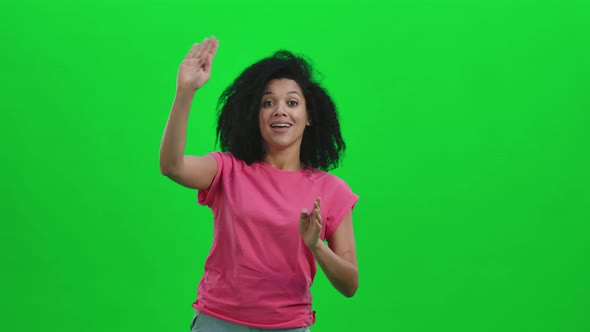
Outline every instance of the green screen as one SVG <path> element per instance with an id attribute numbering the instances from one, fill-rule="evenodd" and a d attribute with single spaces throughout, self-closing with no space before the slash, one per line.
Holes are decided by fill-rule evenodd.
<path id="1" fill-rule="evenodd" d="M 188 125 L 187 153 L 201 155 L 215 149 L 216 101 L 221 92 L 245 67 L 281 48 L 311 57 L 323 83 L 337 104 L 347 149 L 343 165 L 335 171 L 360 197 L 354 216 L 361 286 L 353 298 L 342 297 L 319 272 L 312 289 L 317 319 L 312 332 L 361 331 L 447 332 L 502 331 L 590 331 L 590 134 L 590 4 L 585 1 L 566 0 L 296 1 L 22 1 L 0 3 L 1 51 L 2 224 L 0 233 L 2 305 L 1 331 L 188 331 L 193 312 L 191 307 L 212 239 L 212 213 L 196 203 L 196 192 L 177 185 L 159 173 L 159 145 L 174 96 L 178 65 L 193 44 L 213 34 L 221 41 L 210 81 L 196 95 Z"/>

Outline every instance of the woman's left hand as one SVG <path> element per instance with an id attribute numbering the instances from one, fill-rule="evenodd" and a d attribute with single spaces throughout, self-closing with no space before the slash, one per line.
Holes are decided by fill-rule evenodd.
<path id="1" fill-rule="evenodd" d="M 322 220 L 320 212 L 320 199 L 321 198 L 317 197 L 314 203 L 314 207 L 311 213 L 308 213 L 307 209 L 303 209 L 301 212 L 298 227 L 299 225 L 299 231 L 307 247 L 313 250 L 317 246 L 319 241 L 321 241 L 319 238 L 321 233 L 322 225 Z"/>

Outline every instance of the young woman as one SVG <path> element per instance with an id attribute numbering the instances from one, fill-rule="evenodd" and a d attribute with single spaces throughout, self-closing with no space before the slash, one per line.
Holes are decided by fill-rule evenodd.
<path id="1" fill-rule="evenodd" d="M 358 273 L 352 221 L 352 211 L 358 199 L 345 182 L 326 171 L 336 167 L 345 148 L 334 103 L 323 88 L 313 80 L 311 68 L 305 60 L 285 51 L 279 52 L 250 66 L 224 91 L 219 100 L 219 116 L 217 134 L 222 151 L 200 156 L 184 155 L 188 114 L 194 95 L 209 79 L 213 60 L 218 48 L 218 41 L 213 36 L 192 47 L 179 69 L 176 96 L 163 137 L 160 154 L 161 172 L 177 183 L 198 190 L 198 203 L 210 207 L 214 216 L 213 242 L 198 289 L 197 298 L 193 305 L 196 311 L 191 328 L 192 332 L 245 331 L 308 331 L 315 320 L 310 290 L 316 271 L 316 261 L 334 287 L 345 296 L 352 297 L 358 288 Z"/>

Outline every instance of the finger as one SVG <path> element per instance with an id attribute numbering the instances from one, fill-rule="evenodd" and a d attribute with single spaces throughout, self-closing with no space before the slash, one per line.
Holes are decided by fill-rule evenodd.
<path id="1" fill-rule="evenodd" d="M 203 55 L 204 57 L 208 57 L 212 52 L 214 47 L 215 47 L 216 40 L 214 36 L 207 38 L 207 42 L 208 41 L 203 50 Z"/>
<path id="2" fill-rule="evenodd" d="M 206 61 L 205 70 L 210 70 L 210 68 L 215 57 L 219 44 L 218 40 L 214 37 L 211 37 L 210 42 L 208 46 L 204 51 L 205 53 Z"/>
<path id="3" fill-rule="evenodd" d="M 316 207 L 315 207 L 310 215 L 310 219 L 315 220 L 313 221 L 317 220 L 320 224 L 322 223 L 321 216 L 319 209 Z"/>
<path id="4" fill-rule="evenodd" d="M 321 200 L 319 196 L 316 200 L 317 212 L 317 217 L 320 224 L 322 224 L 322 220 L 321 213 L 320 204 Z"/>
<path id="5" fill-rule="evenodd" d="M 208 44 L 209 44 L 209 38 L 205 38 L 198 49 L 197 53 L 195 56 L 195 57 L 200 58 L 205 54 L 204 50 L 206 49 Z"/>
<path id="6" fill-rule="evenodd" d="M 322 226 L 321 225 L 317 219 L 311 220 L 308 228 L 312 233 L 321 233 Z"/>
<path id="7" fill-rule="evenodd" d="M 218 49 L 219 43 L 219 42 L 213 35 L 212 39 L 212 43 L 211 48 L 209 51 L 209 52 L 211 55 L 211 60 L 214 58 Z"/>
<path id="8" fill-rule="evenodd" d="M 209 42 L 206 49 L 204 51 L 205 55 L 211 54 L 212 53 L 215 46 L 216 40 L 217 39 L 213 36 L 212 36 L 208 38 Z"/>
<path id="9" fill-rule="evenodd" d="M 200 44 L 197 43 L 193 45 L 189 51 L 186 57 L 186 59 L 194 58 L 196 55 Z"/>
<path id="10" fill-rule="evenodd" d="M 322 224 L 322 218 L 320 212 L 319 214 L 319 210 L 316 214 L 315 218 L 320 225 Z"/>
<path id="11" fill-rule="evenodd" d="M 206 72 L 210 72 L 212 65 L 212 58 L 211 54 L 206 54 L 208 55 L 204 55 L 203 70 Z"/>
<path id="12" fill-rule="evenodd" d="M 316 219 L 315 223 L 314 223 L 317 228 L 321 231 L 322 226 L 321 224 L 321 220 L 317 219 Z"/>
<path id="13" fill-rule="evenodd" d="M 315 198 L 317 199 L 314 202 L 314 210 L 318 210 L 318 213 L 320 209 L 320 205 L 319 198 Z"/>

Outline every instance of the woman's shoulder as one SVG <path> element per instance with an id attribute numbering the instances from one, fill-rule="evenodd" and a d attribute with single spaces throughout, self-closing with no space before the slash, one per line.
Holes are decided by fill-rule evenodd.
<path id="1" fill-rule="evenodd" d="M 320 196 L 324 205 L 323 207 L 327 208 L 326 213 L 327 220 L 342 220 L 345 212 L 353 209 L 359 197 L 351 188 L 345 180 L 334 174 L 322 171 L 315 171 L 314 173 L 317 192 Z"/>
<path id="2" fill-rule="evenodd" d="M 313 182 L 325 188 L 330 188 L 343 190 L 350 190 L 350 188 L 346 181 L 334 174 L 324 171 L 317 169 L 313 169 L 311 178 Z"/>
<path id="3" fill-rule="evenodd" d="M 236 172 L 236 171 L 240 172 L 247 166 L 245 162 L 235 157 L 231 152 L 227 151 L 210 151 L 207 155 L 214 157 L 217 162 L 218 167 L 220 172 L 225 174 L 230 173 Z"/>

